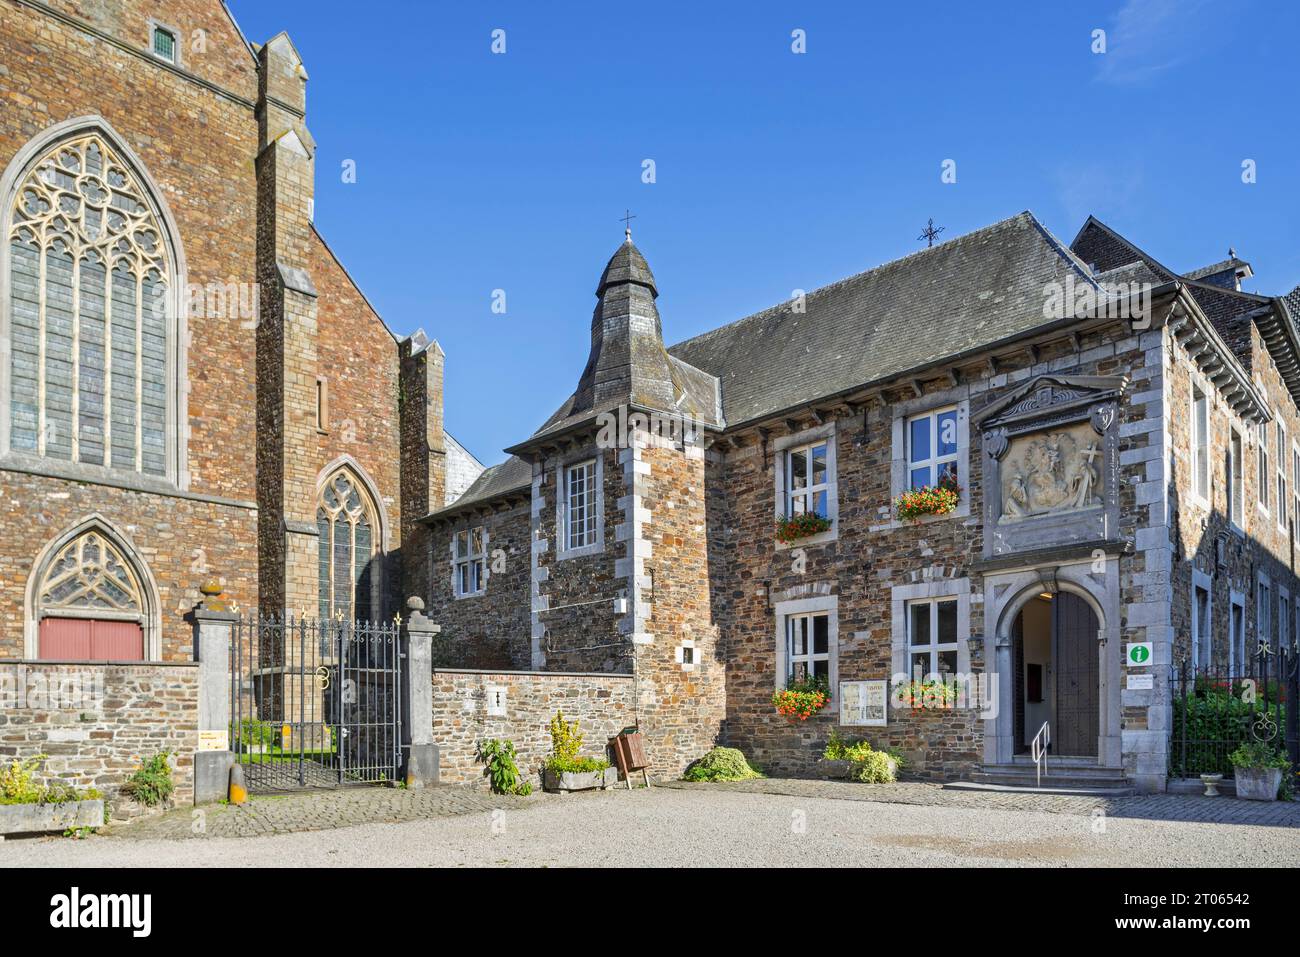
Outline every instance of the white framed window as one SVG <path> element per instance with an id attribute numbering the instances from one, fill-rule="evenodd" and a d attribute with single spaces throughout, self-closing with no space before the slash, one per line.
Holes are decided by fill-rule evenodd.
<path id="1" fill-rule="evenodd" d="M 829 439 L 824 439 L 812 443 L 785 450 L 785 484 L 784 497 L 786 518 L 811 512 L 825 519 L 830 517 L 830 496 L 832 489 L 830 466 Z"/>
<path id="2" fill-rule="evenodd" d="M 1291 484 L 1292 498 L 1292 534 L 1296 542 L 1300 545 L 1300 447 L 1292 446 L 1292 480 Z"/>
<path id="3" fill-rule="evenodd" d="M 1278 592 L 1277 642 L 1278 646 L 1289 640 L 1291 632 L 1291 621 L 1290 614 L 1291 598 L 1287 589 L 1279 585 Z"/>
<path id="4" fill-rule="evenodd" d="M 566 466 L 564 471 L 566 504 L 565 543 L 567 549 L 583 548 L 595 543 L 596 518 L 595 513 L 595 460 L 589 460 Z"/>
<path id="5" fill-rule="evenodd" d="M 1272 630 L 1272 598 L 1270 581 L 1262 575 L 1257 584 L 1257 606 L 1256 643 L 1271 640 Z M 1245 670 L 1250 671 L 1249 662 L 1243 656 L 1243 664 L 1247 666 Z"/>
<path id="6" fill-rule="evenodd" d="M 832 595 L 776 602 L 774 608 L 776 666 L 775 670 L 775 689 L 785 689 L 791 680 L 811 674 L 825 679 L 831 696 L 830 709 L 836 707 L 838 675 L 838 596 Z"/>
<path id="7" fill-rule="evenodd" d="M 603 474 L 604 460 L 598 452 L 593 458 L 587 453 L 588 457 L 575 456 L 569 460 L 558 463 L 553 474 L 555 479 L 557 559 L 565 559 L 598 553 L 604 550 Z"/>
<path id="8" fill-rule="evenodd" d="M 1197 388 L 1192 393 L 1193 461 L 1194 495 L 1203 501 L 1209 501 L 1210 480 L 1209 437 L 1209 402 L 1204 392 Z"/>
<path id="9" fill-rule="evenodd" d="M 775 516 L 779 519 L 805 514 L 816 514 L 832 523 L 826 530 L 793 543 L 798 546 L 812 545 L 832 540 L 837 536 L 838 502 L 837 480 L 836 423 L 832 421 L 822 426 L 777 438 L 774 445 L 775 483 Z M 777 542 L 777 549 L 792 547 L 789 543 Z"/>
<path id="10" fill-rule="evenodd" d="M 1287 519 L 1289 503 L 1289 496 L 1287 482 L 1288 463 L 1287 458 L 1287 438 L 1285 426 L 1279 417 L 1276 423 L 1277 449 L 1276 465 L 1277 471 L 1276 477 L 1277 489 L 1277 517 L 1279 527 L 1285 531 L 1289 529 Z"/>
<path id="11" fill-rule="evenodd" d="M 958 412 L 956 405 L 913 416 L 907 419 L 906 427 L 908 487 L 914 489 L 926 486 L 935 486 L 949 476 L 960 484 L 961 478 L 959 463 Z"/>
<path id="12" fill-rule="evenodd" d="M 910 601 L 907 606 L 908 648 L 908 675 L 916 681 L 933 676 L 948 676 L 958 673 L 958 610 L 956 598 L 939 598 Z"/>
<path id="13" fill-rule="evenodd" d="M 1226 465 L 1227 501 L 1230 524 L 1243 531 L 1245 522 L 1244 509 L 1244 478 L 1243 469 L 1244 459 L 1242 453 L 1243 446 L 1241 433 L 1234 427 L 1230 432 L 1229 447 Z M 1297 468 L 1300 468 L 1300 457 L 1297 457 Z"/>
<path id="14" fill-rule="evenodd" d="M 815 678 L 825 680 L 829 689 L 831 656 L 830 643 L 830 616 L 826 611 L 792 615 L 786 617 L 786 682 L 803 681 Z"/>
<path id="15" fill-rule="evenodd" d="M 176 36 L 175 31 L 156 25 L 152 28 L 151 47 L 152 53 L 157 57 L 171 63 L 176 63 Z"/>
<path id="16" fill-rule="evenodd" d="M 1209 576 L 1193 567 L 1191 649 L 1191 661 L 1193 673 L 1208 672 L 1212 669 L 1212 581 Z"/>
<path id="17" fill-rule="evenodd" d="M 1246 626 L 1245 605 L 1245 596 L 1241 593 L 1230 589 L 1229 643 L 1228 656 L 1229 676 L 1236 676 L 1244 661 L 1245 653 L 1245 630 Z"/>
<path id="18" fill-rule="evenodd" d="M 484 594 L 486 589 L 487 575 L 486 555 L 487 535 L 483 525 L 457 531 L 453 539 L 453 585 L 455 597 L 460 598 Z"/>
<path id="19" fill-rule="evenodd" d="M 1269 510 L 1269 487 L 1272 480 L 1270 473 L 1268 444 L 1269 440 L 1268 423 L 1260 422 L 1257 429 L 1257 455 L 1258 473 L 1257 492 L 1259 508 L 1265 512 Z"/>

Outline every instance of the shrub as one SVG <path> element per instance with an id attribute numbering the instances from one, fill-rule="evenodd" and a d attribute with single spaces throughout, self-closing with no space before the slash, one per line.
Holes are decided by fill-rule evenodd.
<path id="1" fill-rule="evenodd" d="M 1204 773 L 1220 773 L 1230 776 L 1233 766 L 1229 755 L 1234 747 L 1252 741 L 1251 724 L 1265 714 L 1275 715 L 1275 706 L 1271 701 L 1267 708 L 1260 701 L 1253 706 L 1228 689 L 1214 690 L 1207 685 L 1190 694 L 1175 696 L 1173 700 L 1173 722 L 1171 727 L 1170 772 L 1172 776 L 1192 776 Z M 1283 706 L 1279 726 L 1285 728 L 1286 710 Z"/>
<path id="2" fill-rule="evenodd" d="M 789 543 L 821 533 L 829 529 L 832 524 L 830 520 L 812 512 L 806 512 L 788 518 L 783 516 L 778 519 L 776 529 L 776 538 L 783 543 Z"/>
<path id="3" fill-rule="evenodd" d="M 895 770 L 891 765 L 891 755 L 883 751 L 869 751 L 862 759 L 857 762 L 849 775 L 851 779 L 864 783 L 876 784 L 891 783 L 896 780 Z"/>
<path id="4" fill-rule="evenodd" d="M 740 750 L 726 747 L 715 747 L 688 767 L 684 775 L 684 780 L 697 782 L 737 781 L 763 777 L 760 773 L 752 767 Z"/>
<path id="5" fill-rule="evenodd" d="M 774 693 L 772 703 L 778 714 L 797 717 L 801 720 L 806 720 L 817 713 L 829 703 L 830 697 L 826 679 L 817 677 L 789 681 L 785 689 Z"/>
<path id="6" fill-rule="evenodd" d="M 604 758 L 584 757 L 579 756 L 584 737 L 580 730 L 578 721 L 566 722 L 562 711 L 555 714 L 549 725 L 552 742 L 552 753 L 547 759 L 544 766 L 555 774 L 603 772 L 611 766 Z"/>
<path id="7" fill-rule="evenodd" d="M 27 759 L 12 759 L 7 766 L 0 767 L 0 805 L 31 804 L 61 804 L 87 800 L 98 800 L 102 798 L 101 792 L 94 788 L 81 789 L 59 782 L 40 787 L 34 783 L 33 778 L 36 770 L 48 756 L 41 754 Z"/>
<path id="8" fill-rule="evenodd" d="M 174 790 L 169 752 L 161 752 L 144 761 L 122 787 L 122 792 L 141 804 L 151 807 L 161 804 L 170 798 Z"/>
<path id="9" fill-rule="evenodd" d="M 277 744 L 281 736 L 280 726 L 273 722 L 260 720 L 253 718 L 244 718 L 239 721 L 235 736 L 240 743 L 252 747 L 262 746 L 269 747 Z"/>
<path id="10" fill-rule="evenodd" d="M 522 779 L 516 761 L 516 750 L 513 742 L 494 739 L 487 739 L 479 743 L 477 758 L 485 763 L 484 775 L 489 778 L 492 791 L 499 794 L 526 796 L 532 793 L 532 784 Z"/>

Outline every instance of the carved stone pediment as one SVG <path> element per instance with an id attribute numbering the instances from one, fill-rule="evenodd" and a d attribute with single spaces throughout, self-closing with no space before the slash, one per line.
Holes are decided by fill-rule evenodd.
<path id="1" fill-rule="evenodd" d="M 1038 426 L 1054 421 L 1091 417 L 1096 406 L 1112 405 L 1126 390 L 1128 382 L 1127 376 L 1069 376 L 1043 375 L 1032 379 L 973 415 L 975 425 L 987 433 L 1003 427 L 1013 432 L 1020 426 L 1031 423 Z M 1097 430 L 1100 435 L 1109 427 L 1114 415 Z"/>
<path id="2" fill-rule="evenodd" d="M 983 437 L 985 488 L 986 557 L 1024 550 L 1107 538 L 1118 529 L 1117 405 L 1128 385 L 1127 377 L 1046 376 L 1035 378 L 987 406 L 973 418 Z"/>

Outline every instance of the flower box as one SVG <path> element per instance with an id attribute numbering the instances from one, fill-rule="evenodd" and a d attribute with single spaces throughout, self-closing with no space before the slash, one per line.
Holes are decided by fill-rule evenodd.
<path id="1" fill-rule="evenodd" d="M 899 520 L 917 522 L 927 516 L 939 516 L 951 513 L 957 508 L 960 500 L 960 488 L 954 479 L 944 477 L 936 486 L 924 486 L 904 491 L 894 502 L 894 507 Z"/>
<path id="2" fill-rule="evenodd" d="M 845 759 L 829 759 L 823 758 L 818 761 L 818 771 L 821 778 L 825 780 L 846 780 L 850 778 L 855 768 L 860 764 L 856 761 Z M 898 761 L 890 755 L 886 757 L 891 772 L 896 778 L 898 771 Z"/>
<path id="3" fill-rule="evenodd" d="M 810 512 L 796 515 L 788 518 L 783 516 L 777 520 L 776 535 L 778 541 L 784 544 L 788 544 L 817 535 L 829 530 L 832 526 L 832 520 Z"/>
<path id="4" fill-rule="evenodd" d="M 1282 770 L 1278 768 L 1251 768 L 1235 767 L 1236 794 L 1238 798 L 1261 801 L 1275 801 L 1281 784 Z"/>
<path id="5" fill-rule="evenodd" d="M 557 772 L 545 767 L 542 773 L 544 791 L 554 793 L 611 788 L 618 782 L 618 769 L 611 767 L 601 771 L 579 772 Z"/>
<path id="6" fill-rule="evenodd" d="M 104 825 L 104 803 L 102 799 L 95 799 L 54 804 L 22 804 L 0 805 L 0 835 L 26 833 L 54 832 L 83 827 L 100 827 Z"/>

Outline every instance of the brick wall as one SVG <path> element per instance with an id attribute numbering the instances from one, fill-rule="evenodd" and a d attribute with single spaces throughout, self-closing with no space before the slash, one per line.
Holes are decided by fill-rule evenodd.
<path id="1" fill-rule="evenodd" d="M 540 788 L 539 768 L 551 750 L 549 723 L 555 713 L 562 710 L 567 720 L 578 720 L 584 736 L 583 756 L 605 756 L 607 740 L 634 722 L 633 682 L 630 676 L 604 674 L 536 673 L 437 670 L 433 675 L 434 740 L 439 748 L 441 782 L 451 784 L 472 784 L 486 788 L 482 764 L 475 759 L 479 742 L 486 738 L 511 739 L 517 748 L 517 762 L 522 774 Z M 487 688 L 504 687 L 508 691 L 505 717 L 487 716 Z"/>
<path id="2" fill-rule="evenodd" d="M 121 786 L 140 765 L 141 761 L 165 750 L 174 754 L 175 806 L 193 804 L 193 754 L 197 746 L 198 708 L 198 668 L 194 665 L 72 665 L 0 661 L 0 759 L 49 755 L 37 777 L 42 784 L 57 782 L 82 788 L 94 787 L 102 791 L 116 821 L 150 812 L 118 792 Z"/>

